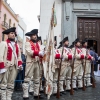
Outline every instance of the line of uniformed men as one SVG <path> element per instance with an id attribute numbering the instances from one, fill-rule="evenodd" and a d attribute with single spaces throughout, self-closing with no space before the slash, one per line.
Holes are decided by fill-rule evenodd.
<path id="1" fill-rule="evenodd" d="M 83 87 L 82 81 L 85 63 L 85 59 L 86 61 L 86 68 L 84 81 L 86 86 L 90 86 L 92 85 L 90 81 L 91 65 L 91 60 L 93 60 L 93 57 L 89 54 L 89 50 L 87 48 L 87 43 L 88 41 L 86 39 L 82 41 L 82 48 L 80 48 L 81 44 L 80 40 L 78 39 L 76 39 L 70 49 L 69 46 L 68 48 L 69 42 L 68 37 L 65 37 L 60 43 L 60 45 L 58 49 L 55 48 L 55 56 L 54 54 L 55 60 L 55 65 L 52 67 L 55 67 L 55 73 L 53 74 L 54 78 L 53 89 L 53 94 L 55 95 L 57 92 L 57 82 L 59 67 L 60 60 L 62 59 L 62 64 L 60 74 L 60 85 L 59 87 L 61 95 L 64 94 L 65 94 L 65 90 L 69 90 L 72 88 L 70 87 L 71 81 L 71 75 L 73 72 L 72 85 L 74 89 Z M 0 68 L 1 92 L 1 100 L 11 100 L 12 95 L 14 87 L 14 81 L 16 77 L 18 69 L 21 70 L 22 70 L 22 64 L 19 46 L 18 45 L 15 41 L 16 32 L 16 28 L 14 27 L 3 32 L 3 34 L 7 34 L 8 36 L 8 37 L 7 41 L 4 41 L 0 43 Z M 25 43 L 26 57 L 26 62 L 25 77 L 23 85 L 22 84 L 23 90 L 23 99 L 25 100 L 29 100 L 29 83 L 32 79 L 33 83 L 33 85 L 30 85 L 33 87 L 34 91 L 34 97 L 36 100 L 39 96 L 40 99 L 44 99 L 44 96 L 40 95 L 41 78 L 43 74 L 43 68 L 42 59 L 44 56 L 46 52 L 41 44 L 38 40 L 38 31 L 37 29 L 33 29 L 33 30 L 25 34 L 25 35 L 30 37 L 30 41 L 29 41 Z M 75 60 L 74 65 L 74 70 L 72 73 L 72 63 L 73 59 Z M 65 82 L 66 87 L 64 90 L 63 85 Z M 62 48 L 64 47 L 63 55 L 61 54 L 63 49 Z"/>

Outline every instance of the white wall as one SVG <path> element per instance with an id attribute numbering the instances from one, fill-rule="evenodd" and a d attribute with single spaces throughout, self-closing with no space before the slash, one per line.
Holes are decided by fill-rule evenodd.
<path id="1" fill-rule="evenodd" d="M 48 35 L 49 28 L 51 15 L 52 9 L 52 8 L 54 1 L 55 1 L 55 5 L 57 20 L 57 25 L 54 30 L 54 35 L 57 36 L 57 43 L 58 45 L 61 40 L 61 36 L 60 38 L 61 32 L 61 26 L 62 22 L 61 24 L 62 16 L 62 0 L 42 0 L 40 2 L 40 7 L 41 5 L 40 10 L 40 32 L 39 33 L 41 37 L 42 35 L 42 41 L 44 41 L 45 40 L 47 35 Z"/>
<path id="2" fill-rule="evenodd" d="M 23 20 L 19 15 L 18 17 L 19 23 L 18 24 L 23 30 L 24 31 L 24 35 L 23 40 L 24 38 L 23 43 L 23 53 L 25 53 L 25 43 L 26 39 L 25 35 L 27 27 Z"/>

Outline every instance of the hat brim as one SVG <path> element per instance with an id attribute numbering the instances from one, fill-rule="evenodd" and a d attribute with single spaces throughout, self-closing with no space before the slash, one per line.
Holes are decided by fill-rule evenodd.
<path id="1" fill-rule="evenodd" d="M 13 28 L 10 28 L 6 30 L 5 30 L 1 33 L 5 34 L 9 34 L 11 32 L 16 32 L 16 27 L 11 27 Z"/>
<path id="2" fill-rule="evenodd" d="M 38 35 L 37 36 L 39 35 L 36 33 L 29 32 L 24 35 L 26 36 Z"/>
<path id="3" fill-rule="evenodd" d="M 8 35 L 10 33 L 5 33 L 7 32 L 3 33 L 4 34 Z M 16 32 L 14 32 L 15 34 L 15 36 L 17 36 Z"/>

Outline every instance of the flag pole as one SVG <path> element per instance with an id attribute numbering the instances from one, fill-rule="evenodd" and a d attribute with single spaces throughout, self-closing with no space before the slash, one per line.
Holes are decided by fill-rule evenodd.
<path id="1" fill-rule="evenodd" d="M 48 32 L 48 38 L 46 46 L 46 50 L 44 51 L 47 51 L 43 59 L 43 61 L 45 68 L 44 73 L 46 80 L 46 93 L 49 100 L 52 93 L 53 87 L 53 85 L 51 85 L 53 81 L 53 72 L 52 72 L 54 63 L 53 58 L 54 60 L 54 39 L 53 41 L 54 37 L 54 28 L 56 25 L 57 19 L 55 22 L 56 17 L 55 16 L 55 1 L 53 4 L 51 16 L 50 20 L 50 24 Z"/>

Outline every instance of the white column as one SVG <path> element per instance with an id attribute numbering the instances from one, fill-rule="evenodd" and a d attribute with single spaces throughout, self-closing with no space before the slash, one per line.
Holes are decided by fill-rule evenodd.
<path id="1" fill-rule="evenodd" d="M 41 8 L 40 13 L 40 36 L 42 36 L 42 40 L 45 40 L 47 35 L 48 35 L 48 34 L 50 23 L 51 16 L 52 8 L 54 1 L 55 1 L 55 5 L 57 20 L 57 25 L 54 30 L 54 35 L 57 36 L 57 40 L 58 44 L 57 42 L 58 45 L 61 39 L 61 37 L 59 37 L 61 34 L 61 24 L 62 10 L 62 0 L 41 0 L 40 2 L 41 4 L 40 3 Z"/>

